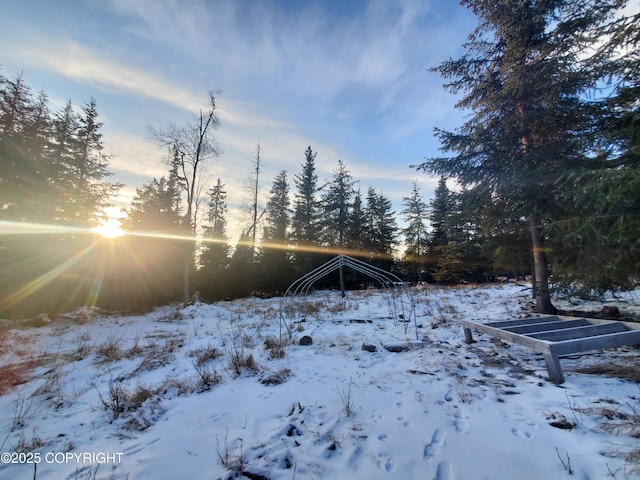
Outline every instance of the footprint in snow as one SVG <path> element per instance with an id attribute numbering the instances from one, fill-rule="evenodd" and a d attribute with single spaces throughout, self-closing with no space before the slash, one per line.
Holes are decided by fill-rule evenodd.
<path id="1" fill-rule="evenodd" d="M 404 419 L 404 417 L 400 416 L 398 416 L 397 419 L 400 423 L 401 421 L 404 427 L 408 427 L 410 426 L 410 422 Z"/>
<path id="2" fill-rule="evenodd" d="M 347 465 L 355 470 L 359 466 L 359 462 L 363 454 L 362 452 L 362 448 L 358 445 L 356 448 L 351 454 L 347 462 Z"/>
<path id="3" fill-rule="evenodd" d="M 378 454 L 378 458 L 376 462 L 376 465 L 380 468 L 386 470 L 387 472 L 391 472 L 394 468 L 394 465 L 392 461 L 391 462 L 391 458 L 386 452 L 382 452 Z"/>
<path id="4" fill-rule="evenodd" d="M 529 432 L 523 432 L 518 429 L 514 427 L 511 430 L 511 431 L 515 436 L 527 438 L 534 438 L 534 435 Z"/>
<path id="5" fill-rule="evenodd" d="M 453 423 L 457 433 L 461 433 L 467 430 L 467 423 L 465 414 L 462 406 L 457 406 L 454 415 Z"/>
<path id="6" fill-rule="evenodd" d="M 455 480 L 455 475 L 452 466 L 449 461 L 441 461 L 437 467 L 436 473 L 435 480 Z"/>
<path id="7" fill-rule="evenodd" d="M 439 428 L 435 430 L 432 436 L 431 442 L 425 446 L 424 450 L 423 457 L 429 459 L 429 460 L 436 456 L 440 451 L 444 443 L 446 432 Z"/>
<path id="8" fill-rule="evenodd" d="M 388 439 L 388 435 L 384 434 L 380 434 L 378 437 L 378 440 L 382 441 L 386 441 Z"/>

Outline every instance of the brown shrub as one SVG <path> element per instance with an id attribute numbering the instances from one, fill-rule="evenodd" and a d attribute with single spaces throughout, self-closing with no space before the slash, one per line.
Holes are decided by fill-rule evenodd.
<path id="1" fill-rule="evenodd" d="M 0 395 L 1 395 L 13 389 L 17 386 L 27 382 L 29 374 L 34 365 L 34 361 L 30 360 L 29 361 L 15 362 L 11 361 L 6 365 L 0 366 Z"/>

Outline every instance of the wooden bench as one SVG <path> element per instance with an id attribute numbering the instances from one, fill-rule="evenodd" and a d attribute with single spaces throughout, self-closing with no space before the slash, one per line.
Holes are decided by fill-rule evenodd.
<path id="1" fill-rule="evenodd" d="M 490 322 L 483 324 L 466 320 L 459 321 L 463 326 L 466 343 L 473 343 L 472 329 L 507 341 L 521 345 L 543 354 L 550 381 L 557 383 L 564 383 L 564 378 L 559 361 L 560 356 L 582 352 L 635 344 L 640 344 L 640 324 L 616 321 L 543 315 L 538 317 L 515 320 Z"/>

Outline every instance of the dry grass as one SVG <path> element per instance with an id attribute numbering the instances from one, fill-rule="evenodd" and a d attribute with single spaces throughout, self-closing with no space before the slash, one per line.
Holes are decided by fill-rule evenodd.
<path id="1" fill-rule="evenodd" d="M 636 383 L 640 383 L 640 366 L 636 365 L 627 365 L 612 363 L 604 363 L 593 365 L 575 368 L 576 372 L 587 374 L 603 375 L 618 378 Z"/>
<path id="2" fill-rule="evenodd" d="M 275 359 L 280 359 L 286 356 L 284 341 L 280 341 L 274 336 L 267 336 L 264 341 L 264 345 L 265 349 L 269 352 L 270 358 Z"/>
<path id="3" fill-rule="evenodd" d="M 137 335 L 132 346 L 126 351 L 124 355 L 125 357 L 130 359 L 141 355 L 144 353 L 144 347 L 139 344 L 140 340 L 138 336 Z"/>
<path id="4" fill-rule="evenodd" d="M 7 331 L 3 330 L 3 328 L 0 324 L 0 356 L 1 356 L 10 351 L 11 351 L 11 346 L 7 341 L 8 336 Z"/>
<path id="5" fill-rule="evenodd" d="M 343 406 L 343 411 L 346 416 L 350 417 L 354 412 L 355 407 L 352 396 L 352 379 L 350 379 L 347 391 L 346 389 L 338 392 Z"/>
<path id="6" fill-rule="evenodd" d="M 137 373 L 145 371 L 150 371 L 167 365 L 173 361 L 175 357 L 174 351 L 184 346 L 184 334 L 172 334 L 174 335 L 164 336 L 157 337 L 165 339 L 163 343 L 159 343 L 155 341 L 156 337 L 152 337 L 151 341 L 147 346 L 142 348 L 144 356 L 144 358 L 133 373 Z"/>
<path id="7" fill-rule="evenodd" d="M 622 437 L 628 437 L 636 439 L 640 439 L 640 399 L 636 397 L 630 397 L 636 403 L 626 402 L 623 406 L 618 400 L 611 398 L 606 398 L 596 401 L 600 405 L 576 409 L 578 412 L 598 417 L 600 422 L 598 426 L 594 428 L 594 432 L 606 433 Z M 602 453 L 608 456 L 622 458 L 626 461 L 625 471 L 631 475 L 636 475 L 640 474 L 640 448 L 637 447 L 632 449 L 621 446 L 616 446 Z M 622 443 L 630 446 L 632 444 L 628 440 Z"/>
<path id="8" fill-rule="evenodd" d="M 102 357 L 105 361 L 112 362 L 120 360 L 124 357 L 124 353 L 122 351 L 120 347 L 122 340 L 114 335 L 109 335 L 103 344 L 96 346 L 96 352 L 98 356 Z"/>
<path id="9" fill-rule="evenodd" d="M 12 432 L 18 428 L 24 428 L 26 425 L 26 419 L 30 412 L 33 402 L 33 398 L 27 398 L 19 394 L 14 404 L 14 411 L 12 424 L 11 431 Z"/>
<path id="10" fill-rule="evenodd" d="M 20 432 L 20 435 L 18 439 L 18 443 L 13 447 L 13 450 L 18 453 L 30 453 L 45 445 L 45 443 L 40 437 L 37 432 L 37 428 L 33 427 L 31 438 L 32 439 L 28 440 L 24 433 L 24 431 Z"/>
<path id="11" fill-rule="evenodd" d="M 206 364 L 198 365 L 194 362 L 194 368 L 197 374 L 197 383 L 195 387 L 195 391 L 201 392 L 208 391 L 214 386 L 222 382 L 222 377 L 217 371 Z"/>
<path id="12" fill-rule="evenodd" d="M 6 365 L 0 366 L 0 396 L 12 390 L 16 387 L 28 381 L 30 372 L 34 366 L 34 361 L 32 360 L 14 362 L 12 359 Z"/>
<path id="13" fill-rule="evenodd" d="M 236 351 L 231 354 L 229 362 L 229 367 L 236 375 L 240 376 L 244 370 L 248 371 L 254 374 L 258 372 L 258 367 L 252 354 L 245 354 L 241 351 Z"/>
<path id="14" fill-rule="evenodd" d="M 256 314 L 260 320 L 260 324 L 261 323 L 268 325 L 270 321 L 278 318 L 279 314 L 279 309 L 273 306 L 265 306 L 267 307 L 257 308 L 256 310 Z"/>
<path id="15" fill-rule="evenodd" d="M 240 477 L 244 477 L 243 472 L 246 466 L 246 460 L 243 454 L 243 444 L 241 439 L 238 447 L 230 448 L 228 441 L 228 430 L 224 439 L 224 447 L 221 447 L 217 436 L 216 438 L 216 448 L 218 459 L 218 463 L 230 471 L 240 474 Z"/>
<path id="16" fill-rule="evenodd" d="M 108 387 L 108 396 L 103 396 L 101 392 L 96 388 L 101 402 L 104 408 L 109 414 L 112 421 L 125 414 L 139 410 L 146 401 L 157 395 L 157 389 L 152 389 L 140 384 L 131 392 L 128 387 L 128 382 L 114 379 L 110 376 Z"/>
<path id="17" fill-rule="evenodd" d="M 85 333 L 77 335 L 74 340 L 76 347 L 76 351 L 72 355 L 73 360 L 81 360 L 87 357 L 90 353 L 92 349 L 91 342 L 91 338 L 89 334 L 85 332 Z"/>
<path id="18" fill-rule="evenodd" d="M 198 387 L 195 383 L 191 378 L 169 378 L 164 381 L 161 386 L 157 389 L 158 393 L 164 396 L 168 395 L 169 393 L 174 392 L 178 396 L 190 395 L 196 391 Z"/>
<path id="19" fill-rule="evenodd" d="M 34 396 L 43 395 L 52 400 L 55 398 L 59 399 L 55 402 L 60 406 L 62 403 L 62 395 L 64 384 L 62 371 L 65 365 L 65 362 L 56 356 L 52 362 L 51 362 L 49 370 L 45 373 L 45 377 L 44 381 L 33 393 Z"/>
<path id="20" fill-rule="evenodd" d="M 267 372 L 262 375 L 260 379 L 260 383 L 267 385 L 278 385 L 286 382 L 291 375 L 291 369 L 284 367 L 276 371 L 271 372 Z"/>
<path id="21" fill-rule="evenodd" d="M 567 430 L 573 430 L 577 425 L 575 422 L 568 419 L 562 414 L 558 412 L 546 412 L 545 416 L 550 426 L 560 429 Z"/>
<path id="22" fill-rule="evenodd" d="M 301 312 L 307 315 L 315 314 L 320 312 L 324 306 L 324 301 L 318 300 L 313 301 L 309 300 L 299 305 L 299 307 Z"/>
<path id="23" fill-rule="evenodd" d="M 220 358 L 224 352 L 208 343 L 207 347 L 200 347 L 193 350 L 188 353 L 188 355 L 194 358 L 195 365 L 200 366 L 204 365 L 210 361 Z"/>
<path id="24" fill-rule="evenodd" d="M 184 319 L 184 315 L 181 311 L 181 307 L 177 307 L 174 309 L 166 313 L 157 320 L 159 322 L 173 322 L 180 321 Z"/>
<path id="25" fill-rule="evenodd" d="M 599 403 L 604 402 L 604 405 L 600 405 L 596 407 L 588 407 L 577 409 L 582 413 L 596 416 L 602 419 L 601 425 L 595 429 L 597 431 L 611 433 L 617 435 L 622 435 L 634 438 L 640 438 L 640 405 L 635 405 L 628 403 L 621 405 L 617 400 L 611 399 L 599 400 Z"/>
<path id="26" fill-rule="evenodd" d="M 432 329 L 436 329 L 437 328 L 441 325 L 446 325 L 447 323 L 447 318 L 442 315 L 438 315 L 436 316 L 431 317 L 430 325 Z"/>
<path id="27" fill-rule="evenodd" d="M 324 308 L 326 312 L 333 314 L 353 310 L 359 310 L 359 304 L 347 298 L 340 298 L 331 303 L 325 304 Z"/>

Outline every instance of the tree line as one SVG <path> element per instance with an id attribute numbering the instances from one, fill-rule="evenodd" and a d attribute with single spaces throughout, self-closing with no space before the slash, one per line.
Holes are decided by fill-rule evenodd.
<path id="1" fill-rule="evenodd" d="M 19 74 L 11 80 L 0 75 L 0 221 L 11 222 L 14 233 L 0 236 L 0 268 L 7 273 L 0 281 L 3 316 L 64 310 L 74 305 L 95 304 L 112 309 L 136 309 L 178 300 L 191 302 L 195 293 L 208 301 L 246 296 L 282 294 L 290 283 L 340 252 L 353 255 L 414 282 L 452 283 L 485 280 L 506 275 L 533 276 L 537 308 L 541 312 L 555 312 L 550 296 L 553 289 L 575 294 L 635 288 L 640 266 L 639 59 L 640 17 L 621 14 L 626 2 L 580 1 L 462 0 L 478 18 L 479 24 L 464 46 L 467 53 L 431 69 L 446 79 L 445 89 L 459 96 L 457 107 L 469 114 L 456 131 L 435 130 L 443 151 L 452 155 L 427 159 L 414 167 L 439 179 L 432 200 L 425 202 L 417 181 L 402 202 L 402 211 L 394 212 L 388 196 L 370 186 L 364 192 L 341 160 L 329 178 L 321 182 L 316 171 L 316 153 L 310 145 L 302 155 L 299 173 L 278 172 L 262 206 L 260 199 L 260 144 L 255 153 L 245 225 L 239 241 L 232 246 L 227 230 L 229 210 L 223 178 L 205 190 L 200 177 L 202 166 L 220 155 L 214 132 L 218 128 L 216 92 L 208 92 L 208 103 L 189 124 L 150 130 L 152 138 L 170 152 L 167 173 L 139 187 L 122 223 L 129 234 L 114 241 L 101 240 L 84 230 L 96 225 L 104 208 L 120 185 L 109 181 L 109 157 L 105 155 L 96 103 L 93 99 L 76 109 L 69 101 L 60 111 L 50 112 L 45 92 L 34 94 Z M 368 280 L 356 272 L 345 272 L 343 279 L 328 277 L 320 287 L 335 287 L 340 279 L 351 289 L 366 286 Z M 15 228 L 15 224 L 57 226 L 36 235 Z"/>
<path id="2" fill-rule="evenodd" d="M 202 300 L 210 301 L 254 295 L 282 295 L 293 281 L 341 253 L 357 257 L 379 268 L 393 272 L 413 283 L 434 282 L 445 284 L 488 281 L 499 275 L 527 276 L 532 265 L 522 233 L 498 237 L 487 233 L 490 227 L 469 208 L 468 192 L 450 191 L 444 177 L 440 177 L 433 200 L 425 203 L 418 182 L 414 182 L 410 194 L 402 199 L 402 211 L 394 212 L 390 198 L 371 186 L 363 193 L 343 161 L 339 161 L 330 179 L 321 182 L 316 170 L 317 153 L 309 145 L 304 152 L 304 159 L 290 186 L 288 171 L 282 170 L 274 178 L 264 206 L 258 204 L 257 189 L 260 164 L 258 147 L 249 194 L 246 223 L 238 241 L 232 246 L 227 230 L 228 220 L 227 190 L 220 177 L 207 192 L 203 202 L 205 210 L 200 230 L 202 234 L 197 244 L 179 238 L 186 222 L 180 191 L 179 159 L 174 157 L 167 175 L 149 182 L 138 190 L 123 222 L 130 235 L 121 242 L 139 243 L 142 250 L 152 241 L 174 246 L 173 257 L 165 252 L 162 257 L 165 262 L 177 265 L 182 257 L 184 245 L 188 245 L 194 289 Z M 348 288 L 365 288 L 372 280 L 357 272 L 347 271 L 341 280 L 339 272 L 316 284 L 322 288 L 338 288 L 340 279 Z M 511 253 L 494 254 L 493 249 L 499 245 Z M 398 226 L 398 218 L 403 219 L 404 227 Z M 174 277 L 177 291 L 180 278 Z M 152 255 L 156 248 L 146 250 Z"/>
<path id="3" fill-rule="evenodd" d="M 316 154 L 310 146 L 303 152 L 300 172 L 294 175 L 291 193 L 287 171 L 278 172 L 263 206 L 258 199 L 260 165 L 259 150 L 254 164 L 251 214 L 238 243 L 232 246 L 227 230 L 229 220 L 225 185 L 221 178 L 201 196 L 198 168 L 219 155 L 214 133 L 218 126 L 216 96 L 209 91 L 209 104 L 190 124 L 150 130 L 154 139 L 169 150 L 167 175 L 152 179 L 138 189 L 121 223 L 128 234 L 123 238 L 107 240 L 92 232 L 121 184 L 110 182 L 109 156 L 105 154 L 98 111 L 95 99 L 77 108 L 69 100 L 61 110 L 51 112 L 45 91 L 35 94 L 20 75 L 10 79 L 0 75 L 0 189 L 4 235 L 0 236 L 1 288 L 3 300 L 0 310 L 5 317 L 46 312 L 59 313 L 78 305 L 95 304 L 111 309 L 135 309 L 180 300 L 190 302 L 195 292 L 208 301 L 254 295 L 281 295 L 292 281 L 340 253 L 358 256 L 377 266 L 405 276 L 410 281 L 454 282 L 481 278 L 490 268 L 469 268 L 467 262 L 490 265 L 461 249 L 449 248 L 447 258 L 438 250 L 462 238 L 455 235 L 456 200 L 442 178 L 433 203 L 426 205 L 416 181 L 410 196 L 403 199 L 404 210 L 399 214 L 408 224 L 400 229 L 389 197 L 369 186 L 364 193 L 341 160 L 330 179 L 321 181 L 316 171 Z M 347 288 L 362 288 L 369 281 L 356 272 L 346 272 Z M 454 269 L 448 263 L 453 250 L 463 264 Z M 336 279 L 329 277 L 321 287 L 334 287 Z M 397 254 L 403 237 L 406 254 Z"/>
<path id="4" fill-rule="evenodd" d="M 0 314 L 13 316 L 59 310 L 92 300 L 99 289 L 100 278 L 94 246 L 83 232 L 98 224 L 110 197 L 120 188 L 120 184 L 109 181 L 109 156 L 105 154 L 96 102 L 92 99 L 77 108 L 69 101 L 58 111 L 51 111 L 47 94 L 43 90 L 35 93 L 19 74 L 11 80 L 0 74 L 0 220 L 3 234 L 0 239 Z M 95 261 L 87 262 L 91 256 Z"/>

